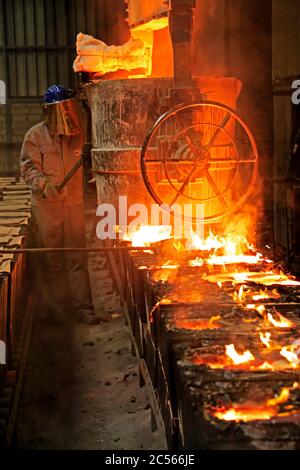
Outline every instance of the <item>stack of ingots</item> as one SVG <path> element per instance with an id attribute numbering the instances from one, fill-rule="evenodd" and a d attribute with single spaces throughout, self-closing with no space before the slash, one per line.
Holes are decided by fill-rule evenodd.
<path id="1" fill-rule="evenodd" d="M 10 261 L 14 255 L 9 254 L 5 254 L 5 248 L 20 247 L 25 234 L 26 234 L 29 221 L 31 217 L 31 209 L 30 192 L 28 188 L 21 179 L 17 182 L 15 178 L 6 178 L 2 177 L 0 180 L 0 260 L 1 272 L 10 272 Z"/>
<path id="2" fill-rule="evenodd" d="M 26 247 L 28 242 L 31 222 L 31 208 L 30 193 L 24 182 L 12 177 L 0 177 L 0 353 L 0 398 L 8 386 L 7 381 L 12 381 L 11 374 L 16 368 L 22 352 L 23 330 L 23 325 L 26 320 L 25 295 L 26 285 L 29 281 L 25 272 L 26 268 L 25 255 L 17 253 L 7 253 L 6 250 Z M 5 419 L 0 426 L 0 445 L 6 424 Z M 7 410 L 9 411 L 8 396 L 5 400 Z M 16 383 L 14 379 L 10 387 Z M 12 400 L 13 393 L 9 396 Z"/>

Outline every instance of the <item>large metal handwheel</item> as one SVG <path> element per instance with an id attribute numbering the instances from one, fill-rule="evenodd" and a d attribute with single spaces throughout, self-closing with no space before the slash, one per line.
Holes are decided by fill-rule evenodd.
<path id="1" fill-rule="evenodd" d="M 176 106 L 167 112 L 158 119 L 146 137 L 141 154 L 141 170 L 146 187 L 156 203 L 170 209 L 176 215 L 176 208 L 185 204 L 204 204 L 204 223 L 211 223 L 216 222 L 221 218 L 234 212 L 244 204 L 254 187 L 258 168 L 258 154 L 256 144 L 252 134 L 247 125 L 235 111 L 227 106 L 216 102 L 203 102 L 194 104 Z"/>

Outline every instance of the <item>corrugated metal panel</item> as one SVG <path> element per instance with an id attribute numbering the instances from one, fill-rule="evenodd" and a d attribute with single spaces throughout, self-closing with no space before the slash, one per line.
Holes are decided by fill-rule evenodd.
<path id="1" fill-rule="evenodd" d="M 107 9 L 106 0 L 0 0 L 0 79 L 8 78 L 8 92 L 11 99 L 39 97 L 50 84 L 58 82 L 68 87 L 74 86 L 75 76 L 72 70 L 72 65 L 75 55 L 75 49 L 76 33 L 81 32 L 97 36 L 97 20 L 99 16 L 98 9 Z M 104 29 L 101 24 L 100 31 Z"/>
<path id="2" fill-rule="evenodd" d="M 300 74 L 300 56 L 299 52 L 300 36 L 300 22 L 299 18 L 300 14 L 300 4 L 299 0 L 273 0 L 273 78 L 292 77 Z"/>
<path id="3" fill-rule="evenodd" d="M 4 15 L 2 14 L 0 14 L 0 50 L 1 52 L 1 47 L 3 50 L 4 42 Z M 6 81 L 5 70 L 5 61 L 4 54 L 2 54 L 0 53 L 0 80 Z M 5 0 L 0 0 L 0 9 L 2 13 L 3 11 L 3 1 Z"/>

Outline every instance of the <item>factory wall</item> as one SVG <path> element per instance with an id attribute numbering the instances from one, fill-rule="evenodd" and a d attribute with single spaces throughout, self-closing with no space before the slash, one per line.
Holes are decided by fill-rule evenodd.
<path id="1" fill-rule="evenodd" d="M 295 233 L 295 221 L 300 217 L 295 212 L 293 208 L 296 198 L 299 202 L 299 191 L 295 186 L 286 184 L 288 168 L 291 157 L 292 138 L 295 132 L 300 126 L 300 105 L 292 104 L 292 82 L 300 77 L 300 56 L 299 52 L 300 36 L 299 7 L 299 0 L 287 0 L 283 2 L 279 0 L 273 0 L 273 87 L 274 115 L 274 164 L 270 176 L 276 180 L 272 185 L 273 195 L 274 235 L 277 249 L 281 249 L 288 262 L 293 270 L 300 272 L 300 262 L 299 229 Z"/>
<path id="2" fill-rule="evenodd" d="M 40 103 L 14 103 L 9 105 L 9 110 L 5 108 L 8 105 L 0 105 L 0 173 L 7 174 L 18 174 L 19 169 L 18 162 L 21 144 L 24 136 L 28 129 L 37 123 L 42 120 L 42 111 Z"/>
<path id="3" fill-rule="evenodd" d="M 30 127 L 42 119 L 41 98 L 44 91 L 53 83 L 60 83 L 67 87 L 74 87 L 76 83 L 76 77 L 72 69 L 72 63 L 76 55 L 75 46 L 77 32 L 81 32 L 101 38 L 105 40 L 120 43 L 126 41 L 125 5 L 123 0 L 0 0 L 0 79 L 6 83 L 6 104 L 0 104 L 0 173 L 17 174 L 19 154 L 24 134 Z M 122 33 L 125 25 L 125 37 Z"/>

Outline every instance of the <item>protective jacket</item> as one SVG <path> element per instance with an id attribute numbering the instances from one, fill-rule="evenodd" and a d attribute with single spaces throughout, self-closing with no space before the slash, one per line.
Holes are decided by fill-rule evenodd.
<path id="1" fill-rule="evenodd" d="M 83 196 L 82 169 L 80 168 L 70 180 L 54 202 L 50 202 L 43 197 L 43 190 L 48 180 L 56 185 L 60 183 L 66 174 L 72 167 L 80 157 L 84 138 L 83 134 L 79 134 L 75 136 L 52 135 L 43 121 L 34 126 L 26 133 L 21 151 L 20 164 L 21 174 L 31 189 L 32 199 L 33 206 L 39 207 L 51 204 L 64 203 L 64 205 L 75 205 L 82 204 L 83 200 Z"/>

